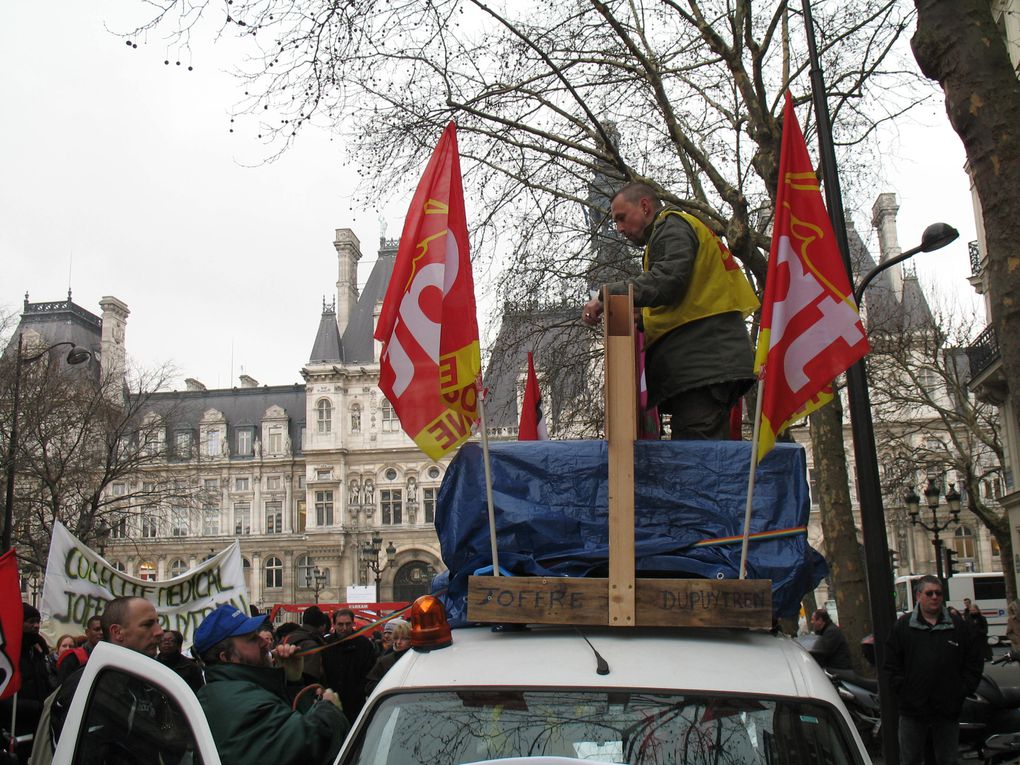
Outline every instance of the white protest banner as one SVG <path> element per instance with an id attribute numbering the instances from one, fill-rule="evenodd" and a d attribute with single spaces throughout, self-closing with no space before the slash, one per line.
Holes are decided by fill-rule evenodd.
<path id="1" fill-rule="evenodd" d="M 229 602 L 248 614 L 249 604 L 239 544 L 235 541 L 227 548 L 178 577 L 163 581 L 149 581 L 126 575 L 112 567 L 108 562 L 78 540 L 61 523 L 56 523 L 50 545 L 41 606 L 44 635 L 52 645 L 61 633 L 82 634 L 89 618 L 102 612 L 109 601 L 122 596 L 144 597 L 155 605 L 163 630 L 178 629 L 184 636 L 186 646 L 191 644 L 194 631 L 205 616 L 218 605 Z"/>

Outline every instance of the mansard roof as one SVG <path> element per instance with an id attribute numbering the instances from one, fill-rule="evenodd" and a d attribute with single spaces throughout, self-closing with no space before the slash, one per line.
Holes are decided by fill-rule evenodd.
<path id="1" fill-rule="evenodd" d="M 321 363 L 340 362 L 344 360 L 343 346 L 336 318 L 335 308 L 324 303 L 320 323 L 309 360 L 309 364 Z"/>
<path id="2" fill-rule="evenodd" d="M 17 338 L 21 334 L 37 333 L 43 344 L 47 346 L 62 342 L 69 342 L 93 352 L 93 359 L 86 364 L 91 373 L 99 377 L 102 345 L 102 319 L 74 302 L 69 289 L 67 299 L 60 301 L 30 303 L 26 292 L 21 316 L 18 326 L 3 354 L 13 354 L 17 345 Z M 68 348 L 64 347 L 62 351 L 65 356 Z"/>

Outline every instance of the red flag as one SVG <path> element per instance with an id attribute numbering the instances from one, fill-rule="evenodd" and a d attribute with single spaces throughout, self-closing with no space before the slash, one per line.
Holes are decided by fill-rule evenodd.
<path id="1" fill-rule="evenodd" d="M 527 356 L 528 368 L 518 432 L 518 440 L 548 440 L 547 428 L 542 407 L 542 401 L 540 389 L 534 367 L 532 353 L 528 351 Z"/>
<path id="2" fill-rule="evenodd" d="M 776 211 L 755 365 L 763 380 L 761 429 L 759 438 L 758 459 L 762 459 L 788 425 L 827 403 L 833 397 L 831 382 L 870 349 L 808 152 L 788 92 L 785 106 Z"/>
<path id="3" fill-rule="evenodd" d="M 419 184 L 408 211 L 394 267 L 374 337 L 383 343 L 379 386 L 393 406 L 404 430 L 430 458 L 438 459 L 468 439 L 477 416 L 477 384 L 481 367 L 472 273 L 455 124 L 451 121 L 444 131 Z"/>
<path id="4" fill-rule="evenodd" d="M 22 604 L 16 554 L 13 548 L 0 556 L 0 700 L 12 696 L 19 690 L 21 683 L 19 668 L 24 614 Z"/>

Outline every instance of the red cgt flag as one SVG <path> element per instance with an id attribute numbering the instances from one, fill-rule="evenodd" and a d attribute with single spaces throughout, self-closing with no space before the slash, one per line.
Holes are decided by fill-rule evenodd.
<path id="1" fill-rule="evenodd" d="M 548 440 L 547 428 L 542 407 L 542 398 L 534 366 L 532 353 L 528 351 L 527 356 L 528 367 L 518 433 L 518 440 Z"/>
<path id="2" fill-rule="evenodd" d="M 473 282 L 455 123 L 448 123 L 422 177 L 408 211 L 393 271 L 374 337 L 383 343 L 379 386 L 393 406 L 404 430 L 431 459 L 439 459 L 468 439 L 477 416 L 477 384 L 481 367 Z"/>
<path id="3" fill-rule="evenodd" d="M 788 92 L 785 105 L 776 211 L 755 365 L 763 380 L 761 428 L 758 447 L 759 462 L 773 447 L 777 437 L 788 425 L 811 413 L 833 398 L 832 381 L 870 350 L 808 152 Z"/>
<path id="4" fill-rule="evenodd" d="M 16 554 L 13 548 L 0 556 L 0 700 L 12 696 L 19 690 L 21 683 L 19 667 L 23 625 L 23 611 Z"/>

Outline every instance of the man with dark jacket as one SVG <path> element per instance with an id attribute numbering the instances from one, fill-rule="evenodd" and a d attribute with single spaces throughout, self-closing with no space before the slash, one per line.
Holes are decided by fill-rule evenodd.
<path id="1" fill-rule="evenodd" d="M 202 672 L 198 664 L 182 654 L 183 636 L 181 632 L 174 630 L 165 630 L 160 642 L 160 648 L 157 660 L 172 669 L 186 681 L 193 691 L 197 692 L 204 684 Z"/>
<path id="2" fill-rule="evenodd" d="M 286 696 L 286 681 L 301 676 L 301 660 L 294 645 L 279 645 L 273 653 L 282 666 L 274 668 L 271 655 L 264 650 L 258 631 L 267 617 L 249 617 L 233 606 L 224 603 L 208 615 L 195 633 L 194 646 L 206 668 L 206 685 L 197 693 L 223 765 L 247 765 L 258 761 L 277 765 L 314 765 L 333 761 L 350 726 L 340 709 L 338 697 L 330 690 L 323 691 L 318 701 L 306 712 L 294 711 Z"/>
<path id="3" fill-rule="evenodd" d="M 319 647 L 325 645 L 325 635 L 329 626 L 329 618 L 316 606 L 311 606 L 302 613 L 302 625 L 290 633 L 285 639 L 285 643 L 296 646 L 298 650 L 303 651 Z M 302 681 L 304 685 L 323 682 L 322 660 L 320 652 L 305 657 Z"/>
<path id="4" fill-rule="evenodd" d="M 39 633 L 40 625 L 40 612 L 28 603 L 23 603 L 23 625 L 19 667 L 21 675 L 21 687 L 16 697 L 9 697 L 0 703 L 0 711 L 1 725 L 6 728 L 11 724 L 13 704 L 17 701 L 16 735 L 33 734 L 42 713 L 44 702 L 56 686 L 47 662 L 49 651 L 46 641 Z M 23 745 L 18 749 L 27 758 L 32 744 Z"/>
<path id="5" fill-rule="evenodd" d="M 354 613 L 349 609 L 344 608 L 333 613 L 334 631 L 327 639 L 328 648 L 322 652 L 323 675 L 328 684 L 338 692 L 344 712 L 353 723 L 365 702 L 365 678 L 376 662 L 375 648 L 371 640 L 363 635 L 354 635 L 355 628 Z"/>
<path id="6" fill-rule="evenodd" d="M 925 743 L 930 735 L 938 765 L 951 765 L 957 761 L 960 713 L 965 697 L 977 688 L 983 668 L 982 647 L 962 618 L 949 612 L 944 603 L 944 592 L 940 579 L 929 575 L 920 578 L 915 584 L 916 609 L 898 619 L 888 639 L 884 669 L 899 700 L 899 732 L 900 764 L 919 765 L 924 761 Z"/>
<path id="7" fill-rule="evenodd" d="M 852 670 L 851 655 L 847 641 L 840 628 L 833 623 L 827 609 L 818 609 L 812 613 L 811 624 L 817 639 L 810 649 L 810 653 L 824 669 Z"/>
<path id="8" fill-rule="evenodd" d="M 645 362 L 649 406 L 670 414 L 672 439 L 728 439 L 730 408 L 753 383 L 753 351 L 743 319 L 759 307 L 758 299 L 740 268 L 719 238 L 701 220 L 672 206 L 663 206 L 654 189 L 644 183 L 627 183 L 611 199 L 611 213 L 618 232 L 635 245 L 644 246 L 643 273 L 630 280 L 607 284 L 610 294 L 626 294 L 630 285 L 634 287 L 634 306 L 640 308 L 646 347 Z M 584 305 L 580 320 L 594 327 L 604 311 L 600 296 Z"/>

